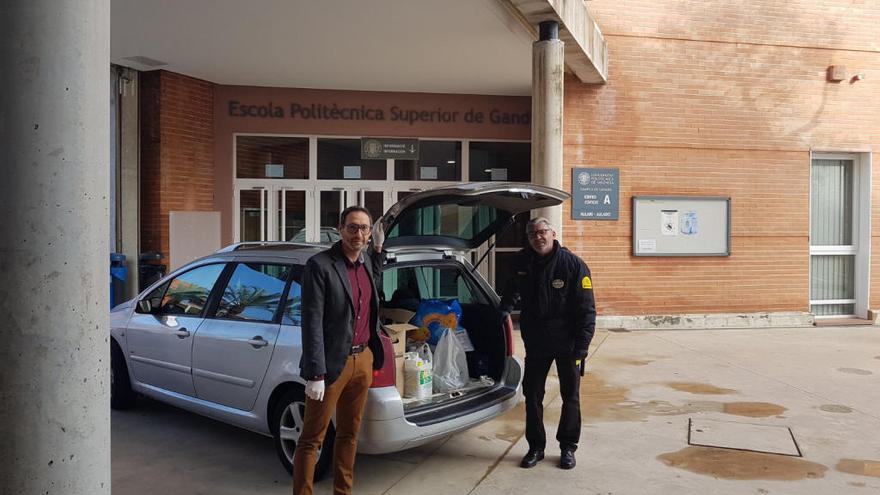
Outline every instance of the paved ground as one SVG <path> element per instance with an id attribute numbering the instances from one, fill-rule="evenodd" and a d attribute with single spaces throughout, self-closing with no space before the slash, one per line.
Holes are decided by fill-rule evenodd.
<path id="1" fill-rule="evenodd" d="M 559 451 L 551 444 L 546 461 L 527 471 L 516 466 L 527 447 L 523 434 L 522 405 L 503 417 L 462 434 L 416 449 L 391 455 L 358 457 L 355 488 L 357 494 L 477 494 L 549 493 L 560 494 L 871 494 L 880 490 L 880 327 L 662 331 L 621 333 L 601 332 L 595 338 L 582 391 L 584 425 L 576 470 L 564 472 L 555 467 Z M 113 490 L 115 494 L 147 495 L 206 494 L 290 494 L 290 480 L 276 459 L 271 440 L 144 399 L 137 410 L 113 413 Z M 789 427 L 802 457 L 688 445 L 689 419 L 726 428 L 731 423 Z M 552 438 L 560 404 L 554 381 L 547 394 L 547 437 Z M 759 432 L 729 436 L 722 441 L 749 444 L 770 439 Z M 332 485 L 327 480 L 317 485 L 317 494 L 331 494 Z"/>

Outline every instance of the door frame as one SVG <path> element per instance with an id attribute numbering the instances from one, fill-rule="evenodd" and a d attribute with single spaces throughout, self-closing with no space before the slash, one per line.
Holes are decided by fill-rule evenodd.
<path id="1" fill-rule="evenodd" d="M 308 230 L 309 219 L 313 213 L 314 205 L 313 196 L 315 191 L 301 180 L 261 179 L 239 179 L 234 183 L 233 194 L 233 243 L 241 242 L 241 207 L 240 203 L 241 191 L 259 190 L 264 192 L 259 209 L 263 215 L 268 215 L 262 223 L 266 230 L 262 235 L 261 241 L 277 240 L 279 230 L 281 226 L 275 214 L 281 206 L 278 201 L 279 191 L 304 191 L 306 196 L 305 201 L 305 217 Z M 307 229 L 307 239 L 311 234 Z"/>
<path id="2" fill-rule="evenodd" d="M 812 227 L 812 215 L 811 206 L 813 194 L 812 183 L 814 160 L 853 160 L 853 195 L 852 202 L 853 224 L 853 244 L 847 247 L 812 246 L 809 240 L 813 234 L 810 229 L 808 240 L 808 247 L 810 260 L 813 255 L 854 254 L 854 315 L 838 315 L 814 316 L 815 319 L 828 319 L 854 317 L 865 319 L 868 317 L 870 294 L 871 214 L 871 152 L 827 152 L 810 150 L 809 170 L 808 229 Z M 812 279 L 812 261 L 808 265 L 808 282 L 807 287 L 808 311 L 811 312 L 814 301 L 810 299 L 810 287 Z"/>
<path id="3" fill-rule="evenodd" d="M 318 242 L 320 233 L 320 191 L 344 189 L 355 192 L 362 189 L 384 192 L 384 210 L 386 211 L 397 202 L 397 192 L 414 192 L 436 187 L 450 186 L 470 182 L 470 142 L 515 143 L 530 143 L 530 140 L 455 137 L 418 137 L 422 141 L 456 141 L 461 143 L 461 181 L 395 180 L 394 175 L 394 159 L 386 159 L 386 180 L 342 180 L 318 179 L 317 152 L 319 139 L 361 139 L 362 136 L 317 134 L 242 132 L 233 132 L 232 137 L 232 166 L 229 177 L 233 190 L 233 243 L 240 243 L 240 191 L 260 187 L 268 189 L 267 202 L 268 210 L 272 213 L 277 197 L 276 189 L 306 190 L 306 238 L 308 242 Z M 245 179 L 236 177 L 237 165 L 236 145 L 238 136 L 284 137 L 305 138 L 309 140 L 309 179 Z M 493 281 L 495 277 L 495 257 L 491 254 L 478 269 L 487 281 Z M 267 224 L 267 239 L 274 238 L 278 231 L 277 218 L 270 213 Z M 474 251 L 474 260 L 479 260 L 487 248 L 483 246 Z M 518 248 L 494 248 L 515 252 Z M 347 206 L 358 204 L 349 200 Z"/>

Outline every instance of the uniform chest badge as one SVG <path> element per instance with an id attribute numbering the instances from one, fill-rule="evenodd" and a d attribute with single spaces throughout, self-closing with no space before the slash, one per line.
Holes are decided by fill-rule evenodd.
<path id="1" fill-rule="evenodd" d="M 563 280 L 559 279 L 554 279 L 551 283 L 552 287 L 555 289 L 560 289 L 564 287 L 565 286 L 565 282 Z"/>

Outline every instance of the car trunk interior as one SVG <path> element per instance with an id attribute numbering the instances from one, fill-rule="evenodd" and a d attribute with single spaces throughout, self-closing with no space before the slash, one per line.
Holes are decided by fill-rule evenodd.
<path id="1" fill-rule="evenodd" d="M 467 385 L 451 391 L 439 392 L 435 388 L 430 396 L 421 398 L 402 396 L 406 415 L 419 414 L 427 410 L 433 410 L 481 396 L 501 387 L 507 361 L 506 336 L 499 309 L 478 289 L 476 284 L 458 263 L 446 263 L 427 266 L 404 266 L 384 269 L 383 280 L 385 294 L 392 294 L 383 304 L 383 308 L 402 309 L 416 314 L 409 323 L 418 324 L 418 315 L 421 307 L 429 300 L 448 302 L 456 301 L 462 310 L 457 327 L 464 328 L 473 346 L 473 351 L 466 352 L 469 381 Z M 420 345 L 420 341 L 409 337 L 406 350 L 411 351 Z M 398 354 L 396 366 L 402 366 L 401 358 Z"/>

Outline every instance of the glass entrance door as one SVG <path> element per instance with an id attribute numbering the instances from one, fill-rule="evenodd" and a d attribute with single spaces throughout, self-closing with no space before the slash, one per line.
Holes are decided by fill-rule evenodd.
<path id="1" fill-rule="evenodd" d="M 236 190 L 238 227 L 236 234 L 239 242 L 265 241 L 269 240 L 270 234 L 268 227 L 269 213 L 269 207 L 268 203 L 270 198 L 267 189 L 262 187 Z"/>
<path id="2" fill-rule="evenodd" d="M 290 241 L 306 242 L 306 223 L 311 207 L 307 200 L 309 191 L 298 189 L 269 185 L 265 186 L 255 186 L 236 190 L 237 223 L 236 242 Z"/>
<path id="3" fill-rule="evenodd" d="M 324 243 L 332 243 L 339 239 L 340 235 L 337 229 L 341 212 L 347 207 L 349 199 L 349 191 L 343 188 L 336 188 L 328 190 L 319 190 L 316 195 L 318 199 L 318 217 L 317 221 L 319 242 Z"/>
<path id="4" fill-rule="evenodd" d="M 367 209 L 370 213 L 371 218 L 375 221 L 376 219 L 380 218 L 391 205 L 390 204 L 386 205 L 385 198 L 385 193 L 382 191 L 362 189 L 357 191 L 357 204 Z"/>
<path id="5" fill-rule="evenodd" d="M 278 188 L 274 193 L 276 197 L 277 227 L 278 236 L 276 240 L 299 242 L 306 242 L 307 238 L 307 222 L 309 206 L 307 200 L 307 191 L 283 188 Z"/>
<path id="6" fill-rule="evenodd" d="M 390 196 L 379 188 L 319 187 L 311 189 L 279 186 L 268 184 L 264 186 L 241 187 L 236 190 L 236 242 L 286 241 L 331 244 L 341 238 L 337 229 L 341 212 L 348 206 L 359 205 L 366 208 L 374 219 L 379 218 L 390 205 Z"/>
<path id="7" fill-rule="evenodd" d="M 391 196 L 379 188 L 360 187 L 356 188 L 346 187 L 332 187 L 320 189 L 315 193 L 318 199 L 316 223 L 320 231 L 320 243 L 334 242 L 339 239 L 338 227 L 340 214 L 346 207 L 358 205 L 366 208 L 374 221 L 382 216 L 391 205 Z"/>
<path id="8" fill-rule="evenodd" d="M 858 254 L 858 223 L 854 221 L 856 209 L 854 199 L 857 193 L 854 159 L 812 159 L 810 207 L 810 301 L 811 312 L 818 317 L 853 316 L 856 312 L 856 258 Z"/>

